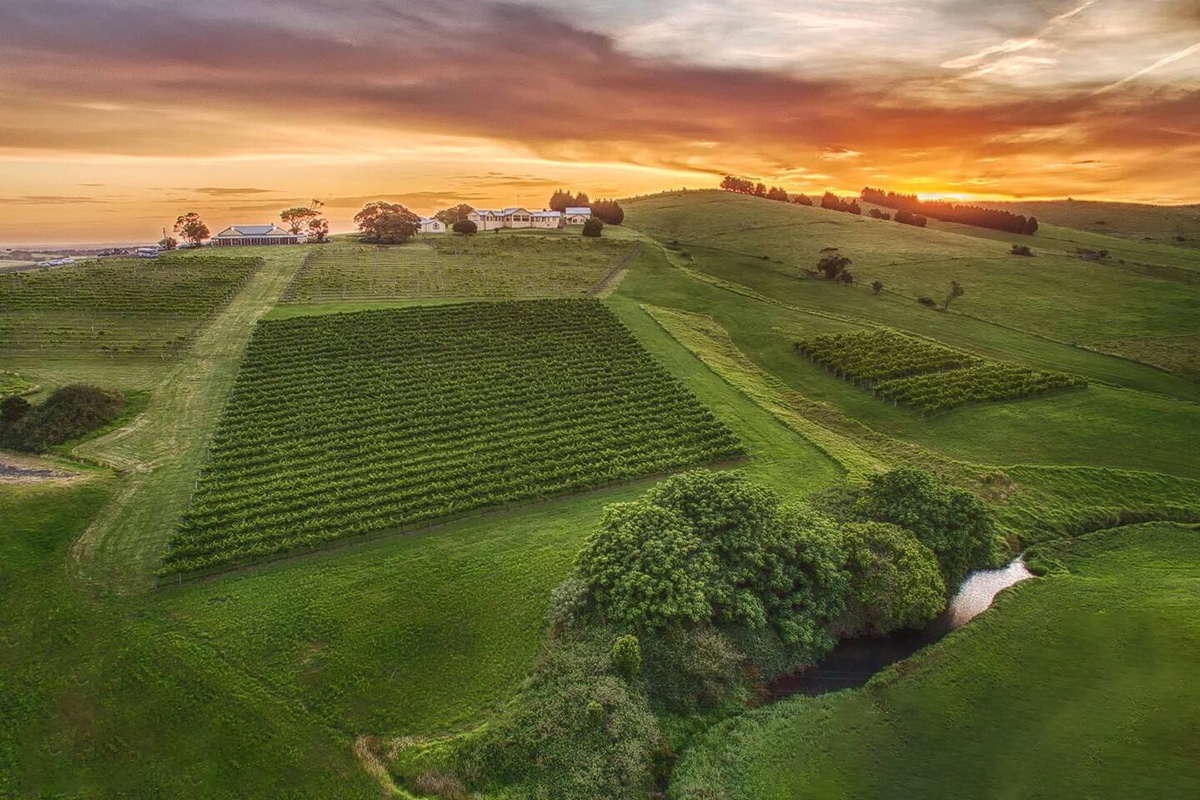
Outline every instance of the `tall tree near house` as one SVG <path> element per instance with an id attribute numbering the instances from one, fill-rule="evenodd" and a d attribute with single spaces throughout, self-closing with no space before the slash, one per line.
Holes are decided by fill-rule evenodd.
<path id="1" fill-rule="evenodd" d="M 623 222 L 624 216 L 624 212 L 619 203 L 615 199 L 611 200 L 600 199 L 595 202 L 591 205 L 592 214 L 597 217 L 606 224 L 613 225 L 619 225 Z"/>
<path id="2" fill-rule="evenodd" d="M 196 212 L 189 212 L 178 217 L 173 228 L 174 232 L 180 234 L 184 240 L 194 246 L 199 246 L 203 240 L 210 236 L 210 230 Z"/>
<path id="3" fill-rule="evenodd" d="M 558 189 L 551 196 L 548 205 L 551 210 L 562 212 L 568 207 L 574 204 L 574 196 L 568 191 L 564 189 Z"/>
<path id="4" fill-rule="evenodd" d="M 285 223 L 290 233 L 298 235 L 308 229 L 311 221 L 319 218 L 324 204 L 319 199 L 314 199 L 309 206 L 302 206 L 286 209 L 280 213 L 281 221 Z"/>
<path id="5" fill-rule="evenodd" d="M 362 234 L 361 241 L 371 243 L 396 244 L 406 242 L 420 230 L 420 218 L 402 205 L 378 201 L 366 204 L 355 216 L 354 220 Z"/>
<path id="6" fill-rule="evenodd" d="M 945 311 L 953 300 L 964 295 L 964 290 L 957 280 L 951 281 L 951 289 L 942 305 L 942 310 Z"/>
<path id="7" fill-rule="evenodd" d="M 588 194 L 582 191 L 574 196 L 574 198 L 570 205 L 574 207 L 583 207 L 585 206 L 590 207 L 591 203 Z"/>
<path id="8" fill-rule="evenodd" d="M 329 222 L 324 218 L 319 217 L 308 220 L 306 227 L 306 235 L 313 241 L 317 243 L 322 243 L 326 241 L 329 231 Z"/>
<path id="9" fill-rule="evenodd" d="M 451 228 L 458 221 L 466 220 L 474 208 L 467 204 L 459 204 L 437 212 L 433 217 Z"/>

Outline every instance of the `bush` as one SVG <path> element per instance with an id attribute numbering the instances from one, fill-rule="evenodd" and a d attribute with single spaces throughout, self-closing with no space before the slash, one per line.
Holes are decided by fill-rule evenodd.
<path id="1" fill-rule="evenodd" d="M 582 232 L 583 236 L 596 238 L 601 237 L 604 224 L 598 217 L 590 217 L 584 224 Z"/>
<path id="2" fill-rule="evenodd" d="M 1013 243 L 1010 252 L 1011 255 L 1028 257 L 1033 255 L 1030 246 Z"/>
<path id="3" fill-rule="evenodd" d="M 26 416 L 32 407 L 29 401 L 24 397 L 13 395 L 0 400 L 0 430 L 7 426 L 11 426 Z"/>
<path id="4" fill-rule="evenodd" d="M 611 656 L 614 667 L 619 675 L 627 680 L 632 681 L 636 680 L 640 677 L 642 665 L 642 657 L 639 642 L 636 636 L 626 635 L 617 639 L 612 648 Z"/>
<path id="5" fill-rule="evenodd" d="M 917 302 L 923 305 L 929 307 L 934 308 L 938 305 L 934 299 L 927 296 L 922 296 L 917 298 Z"/>
<path id="6" fill-rule="evenodd" d="M 847 565 L 850 575 L 850 589 L 846 608 L 835 627 L 835 633 L 840 637 L 885 635 L 898 630 L 920 628 L 945 608 L 947 592 L 935 554 L 911 533 L 895 525 L 883 523 L 860 523 L 847 526 L 844 530 Z"/>
<path id="7" fill-rule="evenodd" d="M 984 504 L 970 491 L 950 486 L 928 472 L 907 468 L 868 477 L 868 485 L 859 495 L 854 509 L 858 520 L 891 523 L 910 532 L 936 555 L 947 592 L 956 591 L 970 569 L 994 564 L 997 544 L 992 517 Z"/>
<path id="8" fill-rule="evenodd" d="M 739 687 L 744 656 L 729 636 L 711 625 L 690 627 L 674 627 L 660 634 L 642 638 L 642 652 L 644 656 L 643 676 L 650 701 L 655 707 L 677 713 L 692 713 L 721 706 Z"/>
<path id="9" fill-rule="evenodd" d="M 461 219 L 453 223 L 452 228 L 453 232 L 468 235 L 476 233 L 478 229 L 478 227 L 476 223 L 468 219 Z"/>
<path id="10" fill-rule="evenodd" d="M 6 416 L 0 423 L 0 446 L 30 452 L 42 452 L 50 447 L 84 435 L 116 420 L 124 406 L 124 397 L 120 392 L 105 390 L 94 386 L 78 384 L 57 389 L 39 406 L 28 408 L 13 422 Z"/>

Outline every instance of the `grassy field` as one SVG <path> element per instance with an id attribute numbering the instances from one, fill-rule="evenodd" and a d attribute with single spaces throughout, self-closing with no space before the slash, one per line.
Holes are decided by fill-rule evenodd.
<path id="1" fill-rule="evenodd" d="M 448 297 L 453 298 L 484 297 L 524 298 L 535 297 L 578 297 L 590 293 L 637 245 L 625 238 L 586 239 L 576 233 L 570 236 L 557 232 L 500 232 L 469 236 L 447 235 L 421 237 L 404 245 L 372 245 L 338 239 L 313 251 L 283 297 L 285 303 L 312 303 Z"/>
<path id="2" fill-rule="evenodd" d="M 1039 256 L 1003 275 L 988 270 L 1010 264 L 1005 241 L 943 228 L 922 231 L 826 212 L 710 193 L 628 203 L 628 221 L 662 238 L 665 249 L 634 230 L 607 228 L 599 249 L 574 234 L 477 235 L 474 247 L 492 247 L 480 272 L 404 272 L 401 247 L 323 284 L 330 294 L 279 305 L 308 254 L 361 249 L 345 239 L 323 252 L 310 248 L 237 248 L 264 264 L 174 359 L 114 358 L 83 352 L 0 365 L 48 389 L 80 379 L 153 394 L 131 424 L 72 447 L 87 479 L 34 486 L 0 484 L 0 545 L 0 796 L 377 796 L 349 747 L 358 734 L 427 735 L 477 726 L 520 685 L 541 642 L 549 591 L 562 579 L 605 504 L 636 497 L 650 481 L 611 487 L 228 573 L 220 578 L 150 592 L 151 573 L 187 502 L 256 322 L 528 292 L 546 296 L 590 290 L 635 243 L 643 245 L 604 304 L 667 371 L 732 430 L 750 454 L 739 468 L 793 500 L 849 475 L 913 461 L 940 470 L 995 501 L 1002 527 L 1014 545 L 1039 542 L 1138 519 L 1200 519 L 1200 461 L 1193 452 L 1200 384 L 1154 367 L 1070 345 L 1079 330 L 1088 345 L 1193 334 L 1192 284 L 1113 262 L 1082 278 L 1068 242 L 1098 235 L 1066 233 L 1058 255 Z M 963 407 L 931 418 L 883 403 L 798 356 L 791 346 L 800 337 L 868 329 L 882 324 L 990 358 L 1086 377 L 1085 392 Z M 855 257 L 854 273 L 873 265 L 897 271 L 882 294 L 796 277 L 827 244 Z M 920 307 L 906 292 L 923 290 L 924 264 L 935 263 L 931 287 L 954 274 L 969 291 L 945 315 Z M 1021 588 L 991 617 L 945 642 L 987 642 L 1009 608 L 1031 591 L 1084 580 L 1077 574 Z M 1098 664 L 1110 663 L 1104 632 L 1082 614 L 1058 617 L 1074 645 L 1099 647 Z M 1163 269 L 1190 270 L 1196 258 L 1185 249 L 1116 240 Z M 695 757 L 745 765 L 758 758 L 760 739 L 736 734 L 746 751 Z M 1147 535 L 1147 544 L 1176 559 L 1184 535 Z M 939 717 L 914 716 L 910 738 L 938 734 Z M 1111 735 L 1095 749 L 1114 763 L 1137 757 L 1136 748 L 1115 752 Z M 851 771 L 864 769 L 857 759 L 853 729 L 840 740 Z M 1178 688 L 1156 672 L 1145 697 Z M 1072 281 L 1095 276 L 1098 283 L 1070 298 Z M 1051 714 L 1080 714 L 1067 695 Z M 1046 653 L 1027 651 L 1031 670 Z M 900 765 L 903 749 L 883 750 Z M 529 270 L 538 257 L 549 273 Z M 977 755 L 961 748 L 964 766 Z"/>
<path id="3" fill-rule="evenodd" d="M 1035 201 L 985 202 L 978 205 L 1019 214 L 1036 216 L 1040 222 L 1047 222 L 1057 226 L 1095 232 L 1142 242 L 1147 240 L 1166 243 L 1172 246 L 1200 247 L 1200 206 L 1149 206 L 1145 204 L 1068 200 Z"/>
<path id="4" fill-rule="evenodd" d="M 1104 532 L 1059 547 L 1052 553 L 1069 570 L 1010 589 L 988 613 L 936 645 L 880 675 L 865 688 L 814 698 L 791 699 L 719 727 L 678 765 L 670 796 L 677 799 L 921 798 L 936 797 L 1109 798 L 1194 796 L 1200 792 L 1200 755 L 1195 734 L 1200 724 L 1200 691 L 1191 677 L 1200 649 L 1200 620 L 1193 607 L 1200 588 L 1200 529 L 1157 524 Z"/>

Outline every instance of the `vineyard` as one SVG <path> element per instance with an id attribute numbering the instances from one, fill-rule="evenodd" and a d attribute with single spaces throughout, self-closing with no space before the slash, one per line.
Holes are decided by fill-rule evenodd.
<path id="1" fill-rule="evenodd" d="M 482 234 L 471 236 L 442 235 L 400 245 L 367 245 L 354 242 L 335 242 L 314 250 L 284 295 L 283 301 L 300 303 L 445 297 L 452 298 L 485 297 L 507 298 L 582 297 L 592 290 L 636 246 L 628 241 L 590 240 L 575 236 Z"/>
<path id="2" fill-rule="evenodd" d="M 887 329 L 861 333 L 843 333 L 820 336 L 796 343 L 795 349 L 815 363 L 858 386 L 871 389 L 875 395 L 926 413 L 935 413 L 975 402 L 1019 399 L 1059 389 L 1087 386 L 1083 378 L 1059 373 L 1033 370 L 1010 363 L 986 360 L 969 353 Z"/>
<path id="3" fill-rule="evenodd" d="M 442 520 L 474 510 L 540 499 L 694 465 L 738 458 L 744 450 L 730 431 L 648 355 L 611 312 L 595 300 L 538 300 L 431 306 L 260 322 L 249 346 L 190 505 L 164 557 L 160 574 L 192 572 L 320 546 L 328 541 Z"/>
<path id="4" fill-rule="evenodd" d="M 258 267 L 258 259 L 202 256 L 187 259 L 167 257 L 153 261 L 121 259 L 0 275 L 0 356 L 23 356 L 64 353 L 93 355 L 166 357 L 185 345 L 201 322 L 219 310 Z"/>

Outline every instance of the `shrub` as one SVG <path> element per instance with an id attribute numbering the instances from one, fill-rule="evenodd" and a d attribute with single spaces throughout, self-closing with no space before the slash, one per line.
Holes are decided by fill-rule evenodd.
<path id="1" fill-rule="evenodd" d="M 604 224 L 598 217 L 590 217 L 584 224 L 582 232 L 583 236 L 596 238 L 601 237 Z"/>
<path id="2" fill-rule="evenodd" d="M 678 713 L 692 713 L 722 705 L 738 689 L 744 657 L 729 635 L 710 625 L 688 627 L 674 627 L 660 634 L 644 637 L 642 644 L 644 659 L 643 675 L 650 700 L 655 707 Z"/>
<path id="3" fill-rule="evenodd" d="M 627 680 L 632 681 L 640 677 L 642 666 L 642 658 L 639 641 L 636 636 L 626 635 L 617 639 L 613 646 L 611 656 L 614 667 L 619 675 Z"/>
<path id="4" fill-rule="evenodd" d="M 901 629 L 918 628 L 941 612 L 945 606 L 947 591 L 935 554 L 911 533 L 895 525 L 874 522 L 848 525 L 844 530 L 850 585 L 846 610 L 839 618 L 834 632 L 840 637 L 867 635 L 884 635 Z"/>
<path id="5" fill-rule="evenodd" d="M 13 395 L 0 400 L 0 430 L 17 422 L 27 415 L 32 406 L 26 398 L 17 395 Z"/>
<path id="6" fill-rule="evenodd" d="M 0 445 L 22 451 L 39 452 L 88 433 L 116 420 L 124 405 L 124 397 L 120 392 L 105 390 L 94 386 L 78 384 L 66 386 L 55 391 L 40 405 L 29 409 L 15 421 L 0 426 Z"/>
<path id="7" fill-rule="evenodd" d="M 923 305 L 928 307 L 935 308 L 937 304 L 935 300 L 927 296 L 922 296 L 917 298 L 917 302 Z"/>
<path id="8" fill-rule="evenodd" d="M 452 224 L 452 230 L 456 233 L 468 235 L 476 233 L 478 229 L 478 227 L 476 223 L 468 219 L 460 219 Z"/>
<path id="9" fill-rule="evenodd" d="M 1033 255 L 1031 249 L 1028 245 L 1024 245 L 1013 243 L 1010 252 L 1011 255 L 1028 257 Z"/>
<path id="10" fill-rule="evenodd" d="M 558 635 L 575 627 L 583 618 L 587 610 L 589 599 L 587 582 L 573 576 L 566 579 L 552 590 L 550 604 L 547 614 L 547 624 L 551 635 Z"/>

